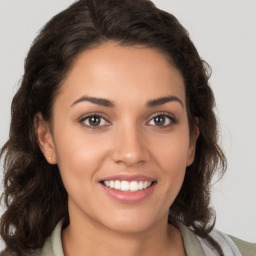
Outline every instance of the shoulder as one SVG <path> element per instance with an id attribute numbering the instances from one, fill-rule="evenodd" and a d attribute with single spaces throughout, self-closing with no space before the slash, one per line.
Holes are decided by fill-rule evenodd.
<path id="1" fill-rule="evenodd" d="M 61 240 L 61 233 L 63 221 L 61 220 L 56 226 L 53 231 L 50 237 L 47 238 L 42 248 L 38 250 L 34 250 L 29 253 L 23 256 L 64 256 Z M 11 251 L 7 249 L 1 252 L 0 251 L 0 256 L 21 256 L 14 252 Z"/>
<path id="2" fill-rule="evenodd" d="M 56 226 L 51 235 L 46 241 L 42 249 L 39 254 L 31 255 L 32 256 L 64 256 L 63 249 L 62 250 L 61 233 L 63 224 L 63 220 L 61 220 Z"/>
<path id="3" fill-rule="evenodd" d="M 234 237 L 226 234 L 218 230 L 214 229 L 213 231 L 209 233 L 209 237 L 215 241 L 220 247 L 223 252 L 223 255 L 236 256 L 256 256 L 256 243 L 250 243 Z M 219 254 L 213 244 L 206 238 L 202 238 L 195 234 L 193 230 L 181 223 L 179 223 L 178 226 L 183 238 L 184 245 L 189 256 L 195 254 L 190 254 L 191 251 L 197 251 L 197 255 L 219 255 Z M 200 249 L 201 246 L 201 251 Z"/>
<path id="4" fill-rule="evenodd" d="M 256 256 L 256 244 L 247 242 L 242 240 L 226 234 L 218 230 L 212 230 L 214 231 L 210 232 L 209 236 L 216 241 L 221 248 L 223 252 L 224 255 L 245 256 Z M 202 241 L 202 245 L 207 252 L 207 249 L 211 247 L 210 246 L 207 242 L 208 241 Z"/>
<path id="5" fill-rule="evenodd" d="M 250 243 L 234 237 L 226 234 L 218 230 L 213 230 L 209 235 L 220 245 L 225 255 L 252 256 L 256 256 L 256 244 L 254 243 Z"/>
<path id="6" fill-rule="evenodd" d="M 256 256 L 256 243 L 250 243 L 237 238 L 230 235 L 229 236 L 236 245 L 240 251 L 242 255 L 243 256 Z"/>

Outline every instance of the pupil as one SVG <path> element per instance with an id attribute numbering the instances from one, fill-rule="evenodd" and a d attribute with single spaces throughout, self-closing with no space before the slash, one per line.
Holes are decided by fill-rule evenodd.
<path id="1" fill-rule="evenodd" d="M 158 116 L 154 118 L 154 120 L 157 126 L 158 125 L 164 125 L 165 121 L 165 117 L 163 116 Z"/>
<path id="2" fill-rule="evenodd" d="M 90 125 L 95 126 L 96 126 L 100 124 L 100 118 L 96 116 L 92 116 L 94 117 L 90 117 L 89 120 Z"/>

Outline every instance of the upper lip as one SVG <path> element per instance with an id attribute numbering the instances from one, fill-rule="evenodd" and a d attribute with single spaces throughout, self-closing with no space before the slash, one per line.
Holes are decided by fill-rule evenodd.
<path id="1" fill-rule="evenodd" d="M 117 175 L 109 176 L 100 180 L 101 182 L 104 181 L 118 180 L 123 181 L 121 180 L 128 181 L 152 181 L 152 182 L 156 180 L 151 177 L 150 177 L 143 175 L 138 174 L 134 175 L 119 174 Z"/>

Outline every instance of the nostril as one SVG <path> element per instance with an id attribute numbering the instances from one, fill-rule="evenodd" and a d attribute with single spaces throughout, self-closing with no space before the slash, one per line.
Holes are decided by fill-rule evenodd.
<path id="1" fill-rule="evenodd" d="M 113 161 L 119 164 L 123 164 L 126 166 L 138 166 L 143 164 L 149 160 L 149 158 L 146 152 L 142 151 L 127 152 L 123 151 L 115 151 L 113 154 Z"/>

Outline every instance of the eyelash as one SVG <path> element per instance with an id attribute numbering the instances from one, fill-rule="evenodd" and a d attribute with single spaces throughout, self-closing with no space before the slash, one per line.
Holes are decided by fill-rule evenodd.
<path id="1" fill-rule="evenodd" d="M 90 128 L 91 129 L 98 129 L 102 127 L 103 126 L 108 126 L 112 124 L 102 115 L 98 113 L 93 113 L 91 114 L 90 114 L 80 119 L 80 123 L 86 127 Z M 100 118 L 101 120 L 103 119 L 106 123 L 107 121 L 107 125 L 96 126 L 85 124 L 85 121 L 88 120 L 90 120 L 88 119 L 93 117 Z"/>
<path id="2" fill-rule="evenodd" d="M 161 113 L 157 113 L 152 116 L 150 120 L 150 121 L 147 122 L 148 125 L 153 119 L 154 121 L 154 118 L 160 117 L 164 117 L 166 120 L 166 118 L 170 120 L 168 121 L 171 122 L 167 125 L 159 126 L 155 124 L 156 125 L 152 125 L 152 126 L 156 126 L 158 128 L 163 129 L 168 128 L 174 125 L 178 122 L 176 118 L 171 115 L 164 112 L 159 112 Z"/>
<path id="3" fill-rule="evenodd" d="M 110 126 L 111 124 L 111 122 L 110 122 L 102 115 L 98 113 L 92 113 L 80 119 L 79 122 L 86 127 L 90 128 L 91 129 L 99 129 L 105 126 Z M 177 119 L 172 116 L 172 115 L 160 112 L 152 116 L 148 122 L 145 124 L 152 126 L 156 126 L 156 127 L 161 129 L 168 128 L 173 125 L 177 123 Z M 149 123 L 157 117 L 163 117 L 169 119 L 169 122 L 171 122 L 167 125 L 161 125 L 159 126 L 155 124 L 156 125 L 150 125 Z M 85 124 L 85 121 L 93 117 L 102 119 L 100 121 L 101 124 L 103 118 L 103 120 L 108 124 L 102 125 L 98 125 L 94 126 L 89 124 Z"/>

